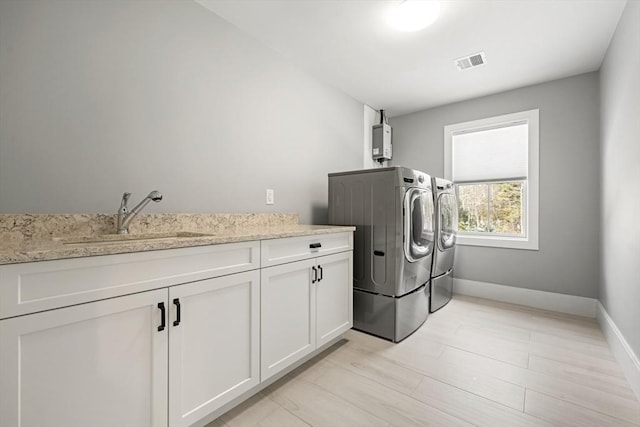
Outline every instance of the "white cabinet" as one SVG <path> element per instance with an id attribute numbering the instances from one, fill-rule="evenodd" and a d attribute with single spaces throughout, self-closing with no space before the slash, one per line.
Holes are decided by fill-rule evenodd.
<path id="1" fill-rule="evenodd" d="M 352 251 L 347 251 L 331 255 L 283 264 L 261 269 L 261 380 L 264 381 L 276 374 L 319 347 L 339 336 L 352 326 Z"/>
<path id="2" fill-rule="evenodd" d="M 3 320 L 0 324 L 0 424 L 19 427 L 62 426 L 188 426 L 259 384 L 259 271 L 255 270 L 167 288 Z"/>
<path id="3" fill-rule="evenodd" d="M 312 284 L 312 267 L 315 268 L 315 260 L 300 261 L 262 269 L 261 276 L 261 381 L 265 380 L 311 352 L 315 347 L 315 309 L 314 284 Z"/>
<path id="4" fill-rule="evenodd" d="M 241 396 L 260 390 L 262 380 L 275 375 L 344 333 L 352 324 L 352 232 L 237 243 L 212 246 L 9 265 L 0 265 L 0 425 L 13 427 L 136 426 L 188 427 L 221 412 Z M 260 268 L 262 247 L 266 251 Z"/>
<path id="5" fill-rule="evenodd" d="M 0 319 L 104 299 L 226 275 L 260 268 L 260 243 L 255 241 L 123 254 L 66 259 L 18 264 L 0 265 Z"/>
<path id="6" fill-rule="evenodd" d="M 352 327 L 353 318 L 352 287 L 352 251 L 322 257 L 317 259 L 319 270 L 319 281 L 315 283 L 316 295 L 316 347 L 320 347 L 343 333 Z"/>
<path id="7" fill-rule="evenodd" d="M 259 241 L 211 246 L 0 266 L 0 351 L 0 425 L 15 426 L 188 426 L 259 383 Z M 178 303 L 181 317 L 178 322 Z"/>
<path id="8" fill-rule="evenodd" d="M 262 268 L 311 258 L 336 253 L 353 250 L 353 232 L 343 232 L 341 233 L 336 233 L 295 237 L 265 240 L 261 241 L 260 251 L 261 265 Z"/>
<path id="9" fill-rule="evenodd" d="M 157 304 L 164 304 L 165 312 L 168 306 L 166 288 L 127 296 L 79 305 L 0 321 L 0 424 L 4 426 L 26 427 L 55 426 L 167 426 L 167 362 L 168 328 L 158 331 L 163 315 Z"/>
<path id="10" fill-rule="evenodd" d="M 260 300 L 259 271 L 255 270 L 169 288 L 171 311 L 169 326 L 169 425 L 173 427 L 190 425 L 257 385 L 259 381 L 259 325 Z"/>

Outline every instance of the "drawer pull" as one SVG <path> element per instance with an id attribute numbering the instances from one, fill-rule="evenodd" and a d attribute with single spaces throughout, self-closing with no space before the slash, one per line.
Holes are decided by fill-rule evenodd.
<path id="1" fill-rule="evenodd" d="M 174 327 L 179 325 L 181 320 L 181 307 L 180 302 L 178 298 L 175 298 L 172 303 L 176 305 L 176 319 L 173 323 L 173 325 Z"/>
<path id="2" fill-rule="evenodd" d="M 386 254 L 382 251 L 374 250 L 374 255 L 377 256 L 383 256 Z"/>
<path id="3" fill-rule="evenodd" d="M 161 311 L 161 324 L 157 328 L 158 331 L 162 331 L 165 329 L 166 323 L 166 311 L 165 307 L 164 302 L 160 302 L 157 306 Z"/>
<path id="4" fill-rule="evenodd" d="M 316 249 L 321 248 L 321 243 L 311 243 L 309 246 L 310 249 Z"/>

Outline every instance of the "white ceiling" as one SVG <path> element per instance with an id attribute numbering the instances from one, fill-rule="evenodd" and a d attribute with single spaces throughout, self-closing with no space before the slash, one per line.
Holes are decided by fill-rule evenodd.
<path id="1" fill-rule="evenodd" d="M 625 0 L 466 0 L 442 1 L 440 17 L 432 26 L 416 33 L 403 33 L 390 30 L 385 21 L 385 10 L 400 1 L 342 0 L 195 0 L 205 7 L 285 56 L 318 78 L 340 89 L 356 99 L 376 109 L 385 109 L 391 117 L 431 107 L 578 74 L 599 69 L 625 4 Z M 486 52 L 486 65 L 462 71 L 457 70 L 454 59 L 480 51 Z"/>

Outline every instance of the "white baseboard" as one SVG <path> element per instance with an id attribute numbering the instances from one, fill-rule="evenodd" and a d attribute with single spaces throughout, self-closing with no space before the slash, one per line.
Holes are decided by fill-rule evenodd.
<path id="1" fill-rule="evenodd" d="M 640 360 L 628 343 L 614 322 L 606 311 L 603 305 L 598 300 L 597 307 L 597 320 L 613 354 L 621 367 L 631 387 L 640 400 Z"/>
<path id="2" fill-rule="evenodd" d="M 596 306 L 597 300 L 593 298 L 582 297 L 516 287 L 463 279 L 453 278 L 453 291 L 460 294 L 484 298 L 542 309 L 577 315 L 592 318 L 596 318 Z"/>

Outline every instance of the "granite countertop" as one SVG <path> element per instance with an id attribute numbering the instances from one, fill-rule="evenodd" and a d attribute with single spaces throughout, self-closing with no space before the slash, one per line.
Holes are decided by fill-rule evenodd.
<path id="1" fill-rule="evenodd" d="M 28 234 L 30 229 L 41 229 L 43 221 L 56 222 L 48 218 L 40 218 L 31 214 L 27 219 L 28 227 L 21 222 L 24 218 L 17 218 L 14 214 L 14 218 L 0 217 L 0 229 L 4 227 L 5 235 L 0 247 L 0 265 L 29 262 L 127 253 L 180 248 L 238 242 L 355 231 L 354 226 L 305 225 L 297 224 L 297 215 L 294 221 L 289 218 L 274 220 L 270 217 L 258 216 L 242 217 L 244 228 L 236 216 L 232 216 L 234 227 L 227 224 L 228 215 L 222 221 L 218 215 L 213 223 L 210 217 L 204 221 L 197 215 L 199 222 L 193 221 L 194 215 L 189 215 L 189 219 L 176 222 L 174 216 L 171 230 L 161 226 L 153 227 L 153 221 L 161 222 L 155 218 L 147 222 L 148 228 L 136 230 L 122 241 L 120 236 L 109 233 L 101 233 L 101 228 L 92 227 L 92 232 L 81 234 L 74 228 L 67 232 L 62 232 L 58 215 L 56 218 L 58 230 L 48 224 L 49 231 L 21 239 L 15 238 L 17 228 L 21 229 L 22 236 Z M 65 226 L 69 229 L 69 222 L 76 221 L 75 217 L 70 220 L 67 215 Z M 161 220 L 166 224 L 168 215 L 164 215 Z"/>

